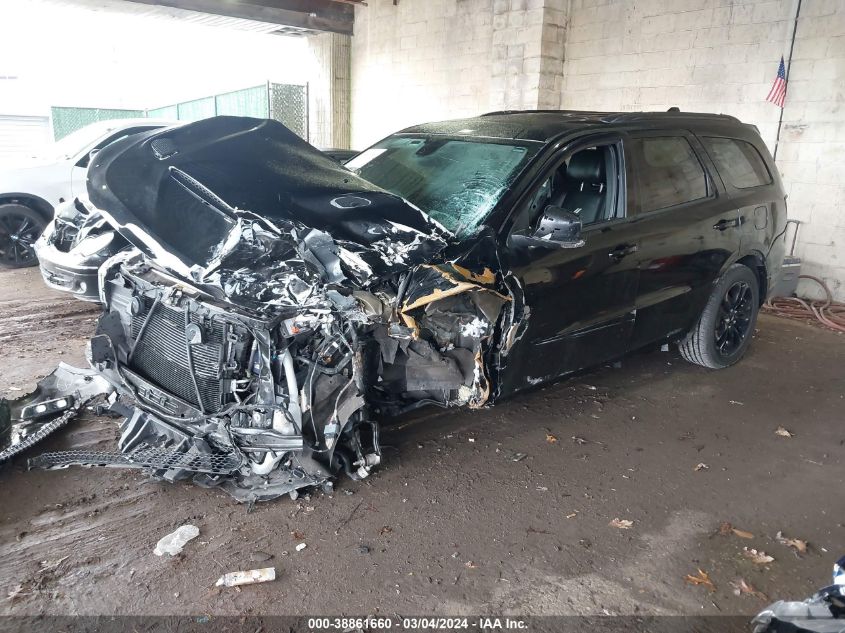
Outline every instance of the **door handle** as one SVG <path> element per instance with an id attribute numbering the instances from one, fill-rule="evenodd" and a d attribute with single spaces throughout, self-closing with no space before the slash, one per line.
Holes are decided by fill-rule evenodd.
<path id="1" fill-rule="evenodd" d="M 620 244 L 612 249 L 609 253 L 609 257 L 615 260 L 620 260 L 626 256 L 633 253 L 638 251 L 639 249 L 638 245 L 634 244 Z"/>
<path id="2" fill-rule="evenodd" d="M 732 220 L 724 219 L 720 219 L 717 223 L 713 225 L 713 229 L 720 231 L 723 231 L 729 228 L 739 227 L 741 221 L 737 218 Z"/>

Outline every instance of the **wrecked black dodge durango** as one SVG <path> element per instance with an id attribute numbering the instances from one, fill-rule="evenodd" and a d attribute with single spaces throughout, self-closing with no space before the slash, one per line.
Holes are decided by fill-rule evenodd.
<path id="1" fill-rule="evenodd" d="M 17 420 L 60 420 L 70 417 L 95 392 L 107 394 L 108 410 L 122 417 L 119 453 L 50 452 L 31 461 L 35 466 L 110 465 L 147 468 L 162 478 L 222 487 L 241 501 L 264 500 L 312 486 L 330 487 L 333 476 L 342 472 L 358 480 L 381 462 L 378 419 L 426 405 L 483 407 L 516 392 L 655 343 L 675 340 L 687 360 L 718 369 L 739 360 L 749 343 L 759 307 L 779 276 L 786 216 L 784 196 L 776 169 L 756 130 L 731 117 L 680 113 L 507 112 L 417 126 L 392 135 L 340 167 L 277 122 L 223 116 L 126 138 L 102 149 L 89 172 L 89 200 L 76 200 L 58 213 L 53 239 L 74 243 L 99 239 L 91 248 L 102 314 L 89 351 L 92 371 L 59 367 L 64 393 L 43 384 Z"/>

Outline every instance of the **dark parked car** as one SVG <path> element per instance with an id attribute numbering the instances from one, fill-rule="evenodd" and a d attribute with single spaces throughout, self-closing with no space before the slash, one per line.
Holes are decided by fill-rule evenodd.
<path id="1" fill-rule="evenodd" d="M 738 361 L 750 342 L 759 306 L 777 279 L 784 250 L 785 198 L 776 169 L 755 128 L 728 116 L 678 113 L 500 112 L 474 118 L 415 126 L 384 139 L 341 167 L 274 121 L 221 117 L 125 139 L 102 149 L 89 173 L 89 203 L 80 203 L 74 221 L 92 236 L 115 231 L 129 246 L 98 266 L 98 292 L 105 309 L 90 349 L 91 363 L 119 396 L 112 409 L 124 417 L 118 454 L 48 453 L 35 465 L 108 464 L 143 466 L 170 480 L 189 476 L 202 485 L 218 485 L 242 501 L 266 499 L 328 482 L 340 470 L 360 479 L 381 461 L 377 420 L 425 405 L 482 407 L 511 394 L 656 343 L 674 340 L 689 361 L 719 369 Z M 84 401 L 78 397 L 43 409 L 54 416 Z"/>

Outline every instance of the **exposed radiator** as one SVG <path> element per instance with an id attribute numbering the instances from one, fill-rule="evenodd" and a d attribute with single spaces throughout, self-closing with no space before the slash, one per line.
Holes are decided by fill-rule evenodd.
<path id="1" fill-rule="evenodd" d="M 200 405 L 190 371 L 186 343 L 184 311 L 158 303 L 132 356 L 129 368 L 163 389 L 196 406 Z M 207 320 L 192 313 L 189 321 L 203 328 L 203 342 L 191 344 L 191 351 L 194 373 L 203 408 L 207 412 L 218 412 L 224 404 L 224 375 L 223 366 L 226 356 L 227 337 L 226 324 L 219 320 Z M 132 317 L 131 334 L 133 340 L 137 338 L 152 304 L 152 300 L 146 299 L 140 311 Z"/>

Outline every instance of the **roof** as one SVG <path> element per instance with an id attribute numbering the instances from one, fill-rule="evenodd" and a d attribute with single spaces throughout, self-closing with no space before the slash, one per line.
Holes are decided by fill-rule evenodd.
<path id="1" fill-rule="evenodd" d="M 430 134 L 517 139 L 544 142 L 548 142 L 567 132 L 592 127 L 637 123 L 649 126 L 664 126 L 669 123 L 674 126 L 708 123 L 735 125 L 742 125 L 738 119 L 728 115 L 672 111 L 664 112 L 605 112 L 566 110 L 514 110 L 487 113 L 477 117 L 421 124 L 404 129 L 399 133 L 412 134 Z"/>

